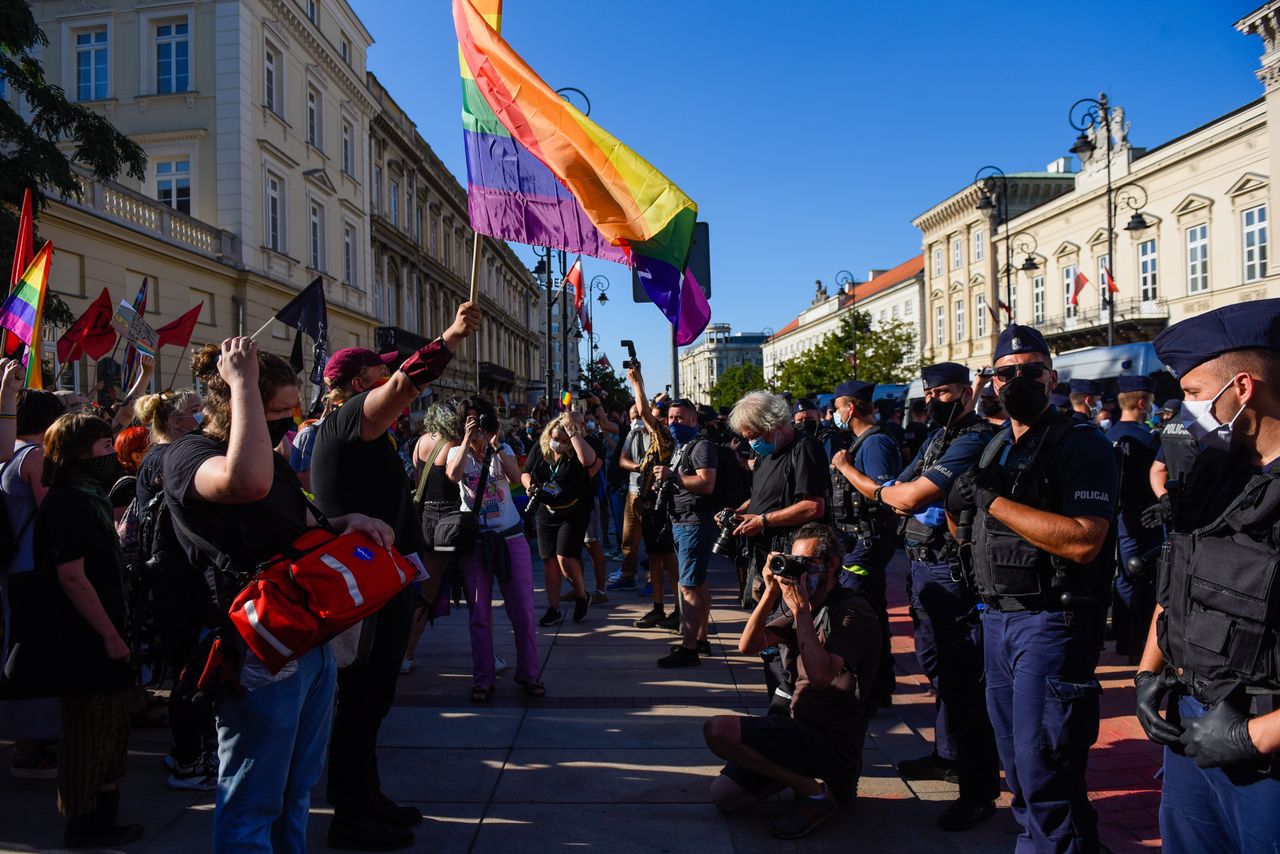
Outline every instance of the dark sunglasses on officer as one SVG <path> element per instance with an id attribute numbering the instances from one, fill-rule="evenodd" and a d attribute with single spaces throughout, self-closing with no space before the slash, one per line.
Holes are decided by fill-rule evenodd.
<path id="1" fill-rule="evenodd" d="M 1003 383 L 1010 382 L 1018 376 L 1022 376 L 1034 381 L 1039 379 L 1052 370 L 1048 365 L 1042 362 L 1028 362 L 1001 366 L 993 369 L 993 375 Z"/>

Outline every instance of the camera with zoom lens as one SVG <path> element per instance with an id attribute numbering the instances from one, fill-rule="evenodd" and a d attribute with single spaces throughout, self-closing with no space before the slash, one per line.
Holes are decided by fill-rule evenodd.
<path id="1" fill-rule="evenodd" d="M 536 513 L 538 509 L 542 504 L 544 499 L 543 490 L 543 485 L 536 482 L 532 482 L 527 491 L 528 500 L 525 510 L 525 515 L 531 515 Z"/>
<path id="2" fill-rule="evenodd" d="M 736 538 L 733 533 L 737 526 L 737 516 L 733 508 L 724 508 L 714 518 L 716 523 L 720 530 L 718 537 L 712 548 L 713 553 L 724 557 L 736 558 L 738 552 Z"/>
<path id="3" fill-rule="evenodd" d="M 776 577 L 789 580 L 793 582 L 803 577 L 810 570 L 811 564 L 809 558 L 786 554 L 778 554 L 771 557 L 767 565 L 771 573 Z"/>

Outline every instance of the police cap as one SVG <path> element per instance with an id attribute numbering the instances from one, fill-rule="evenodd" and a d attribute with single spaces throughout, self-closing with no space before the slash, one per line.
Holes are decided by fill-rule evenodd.
<path id="1" fill-rule="evenodd" d="M 1013 324 L 1006 328 L 999 336 L 993 358 L 997 361 L 1006 356 L 1023 353 L 1042 353 L 1046 356 L 1050 355 L 1050 349 L 1043 335 L 1035 327 Z"/>
<path id="2" fill-rule="evenodd" d="M 944 362 L 922 367 L 921 374 L 923 386 L 926 390 L 937 386 L 955 383 L 969 384 L 970 378 L 970 372 L 966 366 L 953 362 Z"/>
<path id="3" fill-rule="evenodd" d="M 855 380 L 849 380 L 837 386 L 834 390 L 834 395 L 836 398 L 843 397 L 849 397 L 861 399 L 868 402 L 871 401 L 876 384 L 871 382 L 867 382 Z"/>
<path id="4" fill-rule="evenodd" d="M 793 407 L 793 414 L 797 414 L 801 412 L 810 410 L 817 411 L 819 406 L 812 400 L 807 398 L 801 398 Z"/>
<path id="5" fill-rule="evenodd" d="M 1157 355 L 1175 376 L 1181 377 L 1196 367 L 1226 352 L 1244 349 L 1261 349 L 1280 350 L 1280 298 L 1244 302 L 1225 307 L 1186 319 L 1166 328 L 1153 340 Z"/>
<path id="6" fill-rule="evenodd" d="M 1089 379 L 1073 379 L 1070 384 L 1070 394 L 1079 394 L 1096 396 L 1101 395 L 1103 389 L 1101 384 L 1097 381 Z"/>
<path id="7" fill-rule="evenodd" d="M 1155 389 L 1155 384 L 1153 379 L 1148 376 L 1121 376 L 1117 378 L 1117 389 L 1119 393 L 1136 392 L 1143 392 L 1154 393 Z"/>

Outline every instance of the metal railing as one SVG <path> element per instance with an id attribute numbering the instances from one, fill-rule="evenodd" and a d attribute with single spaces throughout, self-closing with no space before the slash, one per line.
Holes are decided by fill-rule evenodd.
<path id="1" fill-rule="evenodd" d="M 1061 313 L 1034 324 L 1044 335 L 1057 335 L 1097 328 L 1106 327 L 1108 322 L 1107 306 L 1096 305 L 1080 306 L 1072 313 Z M 1160 298 L 1149 300 L 1132 298 L 1114 301 L 1115 322 L 1150 320 L 1167 320 L 1170 315 L 1167 300 Z"/>

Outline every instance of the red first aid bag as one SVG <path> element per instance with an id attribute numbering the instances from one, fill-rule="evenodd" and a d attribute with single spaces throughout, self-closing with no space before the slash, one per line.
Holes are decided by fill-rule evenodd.
<path id="1" fill-rule="evenodd" d="M 246 644 L 274 674 L 286 664 L 376 612 L 411 582 L 417 570 L 393 548 L 383 549 L 363 533 L 350 532 L 339 535 L 322 528 L 310 529 L 296 540 L 288 552 L 264 564 L 231 603 L 229 618 Z"/>

